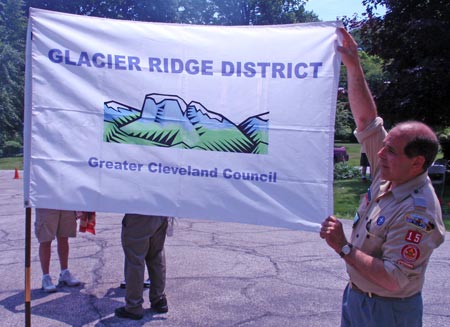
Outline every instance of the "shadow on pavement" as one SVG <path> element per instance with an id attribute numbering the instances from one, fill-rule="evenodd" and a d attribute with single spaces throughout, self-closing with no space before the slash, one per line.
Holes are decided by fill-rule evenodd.
<path id="1" fill-rule="evenodd" d="M 68 287 L 58 287 L 58 292 L 52 293 L 46 293 L 39 289 L 31 290 L 31 297 L 33 305 L 31 312 L 33 316 L 40 316 L 72 326 L 81 327 L 89 324 L 96 323 L 94 326 L 120 325 L 120 322 L 125 320 L 114 316 L 114 309 L 123 305 L 123 298 L 126 291 L 118 287 L 108 289 L 106 294 L 101 298 L 85 293 L 84 286 L 70 288 Z M 15 294 L 0 301 L 0 305 L 12 313 L 17 314 L 24 314 L 24 304 L 25 294 L 23 290 Z M 148 322 L 154 320 L 165 320 L 166 318 L 157 315 L 153 316 L 151 311 L 147 310 L 142 322 Z"/>

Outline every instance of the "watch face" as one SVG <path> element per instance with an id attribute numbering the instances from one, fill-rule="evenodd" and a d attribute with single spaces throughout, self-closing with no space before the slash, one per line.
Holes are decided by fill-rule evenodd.
<path id="1" fill-rule="evenodd" d="M 348 255 L 351 251 L 351 249 L 349 245 L 348 244 L 346 245 L 342 248 L 342 252 L 346 255 Z"/>

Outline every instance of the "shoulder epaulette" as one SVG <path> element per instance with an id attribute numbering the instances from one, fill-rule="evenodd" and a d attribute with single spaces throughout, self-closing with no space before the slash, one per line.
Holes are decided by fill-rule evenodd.
<path id="1" fill-rule="evenodd" d="M 426 198 L 425 198 L 421 195 L 420 195 L 415 192 L 411 195 L 413 199 L 415 208 L 425 210 L 427 207 L 427 202 Z"/>

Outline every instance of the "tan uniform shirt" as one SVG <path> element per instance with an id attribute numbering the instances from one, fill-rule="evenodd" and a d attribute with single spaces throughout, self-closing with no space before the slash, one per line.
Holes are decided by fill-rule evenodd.
<path id="1" fill-rule="evenodd" d="M 389 291 L 373 283 L 352 267 L 347 264 L 347 269 L 351 282 L 357 285 L 361 290 L 374 293 L 380 296 L 401 298 L 413 295 L 421 291 L 424 281 L 424 275 L 432 251 L 444 241 L 445 229 L 439 202 L 426 172 L 389 192 L 389 182 L 381 180 L 377 153 L 381 147 L 386 134 L 382 119 L 378 117 L 365 130 L 355 133 L 358 140 L 364 146 L 372 168 L 373 180 L 369 192 L 362 197 L 355 219 L 351 238 L 351 242 L 355 247 L 372 256 L 383 260 L 386 271 L 395 278 L 400 286 L 400 290 L 395 292 Z"/>

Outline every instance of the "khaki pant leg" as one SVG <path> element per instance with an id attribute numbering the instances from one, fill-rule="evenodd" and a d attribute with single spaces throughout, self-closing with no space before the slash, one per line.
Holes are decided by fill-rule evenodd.
<path id="1" fill-rule="evenodd" d="M 146 257 L 146 261 L 148 272 L 151 282 L 150 286 L 149 299 L 152 304 L 158 302 L 161 297 L 165 296 L 166 270 L 166 264 L 164 247 L 168 222 L 167 217 L 155 217 L 152 223 L 154 231 L 150 240 L 150 246 Z"/>
<path id="2" fill-rule="evenodd" d="M 145 268 L 145 258 L 148 252 L 150 235 L 149 221 L 147 216 L 133 215 L 127 215 L 123 218 L 122 225 L 122 231 L 121 235 L 123 251 L 124 251 L 126 264 L 125 265 L 126 294 L 125 298 L 127 311 L 138 314 L 143 314 L 143 284 Z"/>

